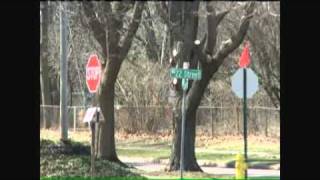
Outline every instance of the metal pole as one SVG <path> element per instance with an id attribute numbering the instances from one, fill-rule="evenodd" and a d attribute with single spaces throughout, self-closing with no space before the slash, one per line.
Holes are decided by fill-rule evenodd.
<path id="1" fill-rule="evenodd" d="M 211 134 L 213 138 L 214 136 L 214 130 L 213 117 L 213 112 L 212 103 L 211 105 L 210 111 L 211 113 Z"/>
<path id="2" fill-rule="evenodd" d="M 66 140 L 68 139 L 68 131 L 67 110 L 67 51 L 67 47 L 66 26 L 66 21 L 67 21 L 64 9 L 66 6 L 62 3 L 64 2 L 60 2 L 60 119 L 61 140 L 65 141 Z"/>
<path id="3" fill-rule="evenodd" d="M 184 162 L 184 146 L 185 130 L 185 102 L 186 90 L 183 90 L 182 107 L 182 124 L 181 122 L 182 126 L 181 141 L 181 147 L 180 151 L 181 149 L 180 158 L 180 173 L 181 179 L 183 178 L 183 174 Z"/>
<path id="4" fill-rule="evenodd" d="M 244 92 L 243 96 L 244 94 L 243 101 L 244 99 L 243 104 L 243 115 L 244 121 L 243 120 L 244 125 L 243 123 L 244 131 L 244 150 L 245 158 L 245 162 L 246 164 L 248 160 L 247 153 L 247 94 L 246 90 L 247 91 L 246 68 L 244 68 L 243 71 L 243 85 L 244 91 L 242 92 Z M 245 179 L 247 179 L 247 170 L 246 168 L 245 175 Z"/>

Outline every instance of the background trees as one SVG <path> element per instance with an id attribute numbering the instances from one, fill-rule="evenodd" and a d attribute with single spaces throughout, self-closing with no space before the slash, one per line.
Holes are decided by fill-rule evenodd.
<path id="1" fill-rule="evenodd" d="M 128 3 L 112 2 L 69 2 L 67 13 L 69 21 L 69 52 L 68 57 L 69 105 L 89 105 L 95 103 L 95 97 L 88 93 L 85 83 L 85 64 L 90 53 L 97 53 L 102 61 L 104 68 L 103 80 L 98 99 L 106 121 L 102 124 L 100 133 L 99 156 L 112 161 L 119 161 L 115 152 L 114 137 L 114 128 L 115 122 L 114 105 L 127 106 L 131 107 L 157 105 L 174 107 L 174 115 L 172 120 L 167 117 L 147 118 L 141 117 L 146 128 L 142 130 L 153 132 L 158 128 L 155 127 L 163 121 L 172 121 L 172 127 L 175 134 L 172 145 L 172 154 L 169 169 L 174 170 L 179 168 L 180 138 L 180 103 L 181 91 L 180 82 L 174 83 L 169 74 L 169 67 L 181 67 L 183 61 L 189 61 L 192 68 L 202 68 L 204 78 L 199 81 L 189 82 L 187 116 L 187 128 L 189 132 L 186 145 L 187 150 L 185 158 L 189 165 L 185 170 L 199 170 L 194 154 L 194 141 L 196 133 L 196 120 L 198 105 L 232 105 L 238 103 L 230 90 L 230 78 L 237 68 L 237 63 L 243 40 L 249 40 L 252 59 L 252 67 L 259 77 L 261 88 L 252 102 L 271 106 L 270 101 L 274 106 L 279 107 L 280 93 L 280 85 L 279 2 L 258 2 L 254 3 L 244 2 L 163 2 L 132 2 Z M 41 2 L 41 68 L 41 98 L 42 104 L 59 104 L 59 7 L 57 2 Z M 137 117 L 133 117 L 121 123 L 119 129 L 129 126 L 127 132 L 134 132 L 141 131 Z M 127 111 L 142 113 L 146 111 L 151 114 L 158 114 L 160 110 L 133 108 Z M 173 49 L 177 50 L 177 56 L 172 56 Z M 47 120 L 45 126 L 50 128 L 50 120 Z M 194 44 L 194 40 L 201 40 L 199 45 Z"/>

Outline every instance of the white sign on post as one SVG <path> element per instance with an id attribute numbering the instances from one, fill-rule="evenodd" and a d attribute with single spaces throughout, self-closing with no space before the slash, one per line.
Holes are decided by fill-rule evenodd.
<path id="1" fill-rule="evenodd" d="M 88 123 L 92 121 L 93 121 L 94 115 L 95 117 L 96 112 L 99 112 L 99 108 L 97 107 L 90 107 L 92 108 L 88 108 L 85 115 L 83 122 L 88 122 Z"/>

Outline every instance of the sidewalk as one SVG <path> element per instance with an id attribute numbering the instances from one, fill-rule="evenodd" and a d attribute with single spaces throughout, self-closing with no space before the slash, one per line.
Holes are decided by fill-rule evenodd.
<path id="1" fill-rule="evenodd" d="M 130 164 L 138 169 L 143 170 L 147 172 L 161 171 L 165 169 L 166 164 L 161 163 L 157 163 L 142 161 L 137 159 L 125 158 L 121 158 L 126 164 Z M 233 168 L 206 166 L 202 166 L 200 165 L 204 172 L 211 174 L 218 175 L 226 175 L 233 176 L 235 172 L 235 169 Z M 269 176 L 276 176 L 280 177 L 280 170 L 260 169 L 248 169 L 248 174 L 250 177 Z"/>

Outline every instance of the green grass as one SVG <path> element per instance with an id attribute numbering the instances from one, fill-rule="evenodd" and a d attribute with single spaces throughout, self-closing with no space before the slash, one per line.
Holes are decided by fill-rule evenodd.
<path id="1" fill-rule="evenodd" d="M 128 138 L 116 138 L 117 154 L 123 157 L 136 158 L 146 158 L 154 160 L 165 159 L 169 159 L 171 148 L 171 137 L 163 138 L 156 135 L 134 135 L 128 135 Z M 234 160 L 236 153 L 243 153 L 243 142 L 241 137 L 230 137 L 212 138 L 205 136 L 201 136 L 196 141 L 196 155 L 197 159 L 216 163 L 226 163 Z M 250 159 L 260 159 L 261 161 L 270 160 L 280 160 L 280 144 L 278 140 L 262 137 L 249 137 L 248 146 L 248 154 Z M 90 145 L 90 132 L 86 131 L 73 133 L 71 130 L 69 134 L 71 140 L 82 143 L 83 144 Z M 59 142 L 59 132 L 50 130 L 41 130 L 40 137 L 45 139 L 49 139 L 55 142 Z"/>
<path id="2" fill-rule="evenodd" d="M 159 150 L 152 149 L 154 150 L 146 149 L 133 149 L 135 148 L 128 149 L 124 149 L 120 147 L 118 147 L 117 150 L 118 155 L 127 157 L 131 157 L 148 158 L 161 159 L 168 158 L 170 154 L 170 150 L 168 149 L 157 149 Z"/>
<path id="3" fill-rule="evenodd" d="M 156 135 L 130 135 L 123 137 L 116 135 L 116 146 L 117 154 L 122 157 L 135 158 L 153 160 L 168 160 L 171 150 L 171 137 L 159 137 Z M 226 137 L 212 138 L 203 136 L 199 138 L 205 138 L 196 141 L 196 154 L 197 160 L 210 164 L 219 163 L 224 163 L 234 168 L 234 160 L 237 153 L 243 152 L 243 142 L 241 137 Z M 64 156 L 52 158 L 52 157 L 41 156 L 41 167 L 48 173 L 41 173 L 42 176 L 72 175 L 89 176 L 89 164 L 88 156 Z M 249 167 L 256 166 L 268 166 L 279 163 L 280 155 L 280 142 L 277 140 L 260 137 L 249 138 L 248 147 L 249 157 L 252 161 L 249 163 Z M 131 174 L 132 177 L 135 174 L 142 174 L 146 175 L 152 179 L 172 179 L 179 178 L 179 172 L 166 172 L 160 171 L 147 173 L 130 169 L 130 171 L 120 168 L 119 173 L 117 168 L 112 170 L 113 165 L 102 161 L 98 167 L 101 168 L 100 172 L 100 176 L 110 175 L 115 176 L 120 176 L 116 174 Z M 78 132 L 76 133 L 70 133 L 70 137 L 72 144 L 90 146 L 90 133 L 86 132 Z M 59 142 L 59 131 L 42 131 L 40 137 L 43 139 L 51 140 L 55 143 Z M 188 178 L 211 178 L 213 174 L 199 173 L 191 173 L 184 176 Z M 77 170 L 82 168 L 83 173 L 78 174 Z M 220 178 L 233 178 L 222 176 L 222 177 L 214 176 Z M 264 177 L 268 179 L 272 177 Z"/>

